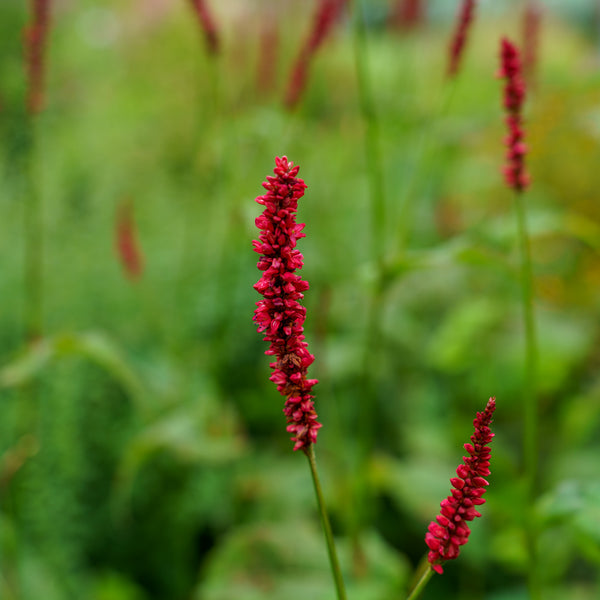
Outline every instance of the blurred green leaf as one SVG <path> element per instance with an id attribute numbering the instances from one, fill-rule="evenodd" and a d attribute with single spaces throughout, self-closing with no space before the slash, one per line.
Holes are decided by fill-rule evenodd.
<path id="1" fill-rule="evenodd" d="M 54 360 L 59 360 L 63 357 L 78 356 L 85 358 L 101 367 L 120 383 L 126 392 L 135 403 L 143 415 L 144 409 L 144 400 L 150 397 L 144 384 L 130 366 L 117 345 L 102 333 L 94 332 L 84 333 L 63 333 L 36 341 L 27 348 L 24 353 L 0 370 L 0 386 L 9 387 L 25 385 L 34 379 Z"/>
<path id="2" fill-rule="evenodd" d="M 259 600 L 266 596 L 274 598 L 299 599 L 309 597 L 318 600 L 330 600 L 335 593 L 322 533 L 313 521 L 289 519 L 284 523 L 269 523 L 255 524 L 242 527 L 225 539 L 221 546 L 214 550 L 203 572 L 195 598 L 206 600 Z M 340 559 L 346 581 L 348 596 L 360 600 L 384 600 L 401 595 L 406 585 L 408 566 L 402 556 L 388 546 L 379 535 L 370 531 L 362 539 L 361 575 L 352 575 L 352 552 L 349 545 L 342 541 L 339 545 Z"/>

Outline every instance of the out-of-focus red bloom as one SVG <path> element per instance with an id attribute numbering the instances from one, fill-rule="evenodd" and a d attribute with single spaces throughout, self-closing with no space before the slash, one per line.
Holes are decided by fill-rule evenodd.
<path id="1" fill-rule="evenodd" d="M 465 44 L 467 39 L 469 28 L 474 16 L 475 6 L 475 0 L 463 0 L 458 16 L 457 25 L 450 44 L 448 69 L 447 71 L 449 76 L 454 76 L 458 71 Z"/>
<path id="2" fill-rule="evenodd" d="M 506 121 L 509 133 L 504 140 L 507 147 L 506 157 L 508 161 L 503 170 L 506 183 L 517 191 L 523 191 L 531 180 L 525 170 L 524 158 L 528 148 L 523 141 L 524 137 L 524 132 L 522 128 L 522 108 L 525 97 L 526 85 L 522 75 L 522 69 L 518 49 L 506 38 L 502 38 L 501 43 L 501 67 L 497 76 L 507 79 L 504 89 L 504 106 L 507 112 Z"/>
<path id="3" fill-rule="evenodd" d="M 44 108 L 45 53 L 50 17 L 50 0 L 31 0 L 31 21 L 23 30 L 24 53 L 28 82 L 26 106 L 30 114 L 37 114 Z"/>
<path id="4" fill-rule="evenodd" d="M 195 13 L 197 16 L 198 22 L 204 34 L 208 52 L 214 55 L 219 52 L 220 45 L 219 38 L 215 22 L 209 10 L 205 0 L 190 0 Z"/>
<path id="5" fill-rule="evenodd" d="M 270 18 L 265 21 L 262 27 L 260 38 L 259 52 L 257 66 L 257 85 L 259 89 L 266 92 L 273 89 L 275 81 L 275 76 L 277 72 L 277 60 L 279 52 L 279 37 L 278 24 L 275 18 Z"/>
<path id="6" fill-rule="evenodd" d="M 290 109 L 296 106 L 305 88 L 311 59 L 332 29 L 339 17 L 345 5 L 347 0 L 319 0 L 319 5 L 315 14 L 311 31 L 308 38 L 301 48 L 291 73 L 285 100 L 286 107 Z"/>
<path id="7" fill-rule="evenodd" d="M 533 84 L 536 65 L 537 64 L 540 28 L 542 16 L 542 8 L 537 0 L 529 0 L 526 5 L 523 17 L 523 72 L 525 77 L 529 84 Z"/>
<path id="8" fill-rule="evenodd" d="M 119 206 L 117 213 L 115 227 L 115 244 L 117 252 L 125 274 L 132 280 L 136 280 L 142 275 L 143 269 L 143 257 L 138 239 L 136 226 L 133 214 L 132 206 L 130 202 L 126 201 Z"/>
<path id="9" fill-rule="evenodd" d="M 258 302 L 253 318 L 259 332 L 265 332 L 264 340 L 270 342 L 270 347 L 265 353 L 277 359 L 269 365 L 274 370 L 270 378 L 277 386 L 278 391 L 286 398 L 284 410 L 288 424 L 287 429 L 295 443 L 294 450 L 307 451 L 311 444 L 316 442 L 317 432 L 320 427 L 314 407 L 312 388 L 319 381 L 307 378 L 307 369 L 315 359 L 308 351 L 303 332 L 306 310 L 299 302 L 310 285 L 294 272 L 303 266 L 303 256 L 296 248 L 297 240 L 306 236 L 302 231 L 304 224 L 296 223 L 297 200 L 303 196 L 306 186 L 303 180 L 295 177 L 300 169 L 284 157 L 275 159 L 274 177 L 269 175 L 263 186 L 268 192 L 255 200 L 266 208 L 256 220 L 256 225 L 261 231 L 258 241 L 253 242 L 254 250 L 262 255 L 258 262 L 258 268 L 264 273 L 254 287 L 264 298 Z"/>
<path id="10" fill-rule="evenodd" d="M 425 13 L 425 0 L 397 0 L 394 7 L 391 12 L 389 19 L 389 24 L 394 27 L 400 29 L 411 29 L 419 25 L 423 20 Z"/>
<path id="11" fill-rule="evenodd" d="M 484 411 L 478 412 L 473 424 L 475 430 L 470 442 L 463 445 L 469 455 L 463 458 L 463 463 L 459 465 L 456 471 L 457 476 L 450 479 L 452 486 L 451 495 L 441 502 L 441 513 L 429 525 L 425 540 L 429 548 L 428 559 L 432 569 L 439 574 L 443 573 L 442 563 L 458 557 L 461 546 L 467 543 L 470 532 L 467 522 L 481 516 L 476 507 L 486 502 L 482 497 L 489 482 L 484 478 L 490 474 L 490 459 L 491 451 L 488 445 L 494 436 L 489 427 L 496 406 L 495 398 L 490 398 Z"/>

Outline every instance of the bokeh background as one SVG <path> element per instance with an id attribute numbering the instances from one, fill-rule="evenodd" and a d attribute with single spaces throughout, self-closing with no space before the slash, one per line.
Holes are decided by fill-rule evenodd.
<path id="1" fill-rule="evenodd" d="M 308 470 L 302 454 L 293 452 L 261 339 L 253 324 L 257 256 L 252 250 L 261 183 L 283 153 L 300 166 L 308 188 L 298 211 L 307 236 L 298 244 L 305 257 L 307 339 L 316 359 L 310 374 L 321 381 L 315 389 L 320 420 L 317 460 L 352 600 L 401 599 L 426 548 L 423 539 L 472 432 L 471 421 L 492 394 L 497 397 L 491 483 L 484 508 L 459 559 L 432 580 L 423 598 L 526 599 L 522 436 L 524 351 L 513 199 L 502 178 L 504 124 L 498 66 L 499 39 L 503 34 L 523 45 L 525 1 L 480 1 L 457 78 L 448 82 L 445 72 L 458 1 L 428 0 L 421 19 L 392 23 L 392 0 L 363 1 L 367 38 L 362 52 L 378 127 L 378 165 L 385 201 L 385 220 L 374 233 L 365 141 L 369 127 L 360 108 L 351 17 L 347 9 L 311 61 L 308 82 L 298 106 L 289 110 L 283 103 L 292 66 L 312 27 L 317 1 L 209 1 L 220 44 L 212 54 L 190 3 L 183 0 L 55 0 L 46 55 L 46 107 L 34 118 L 27 114 L 21 31 L 30 18 L 27 2 L 3 0 L 0 7 L 0 594 L 1 600 L 186 600 L 331 599 L 334 594 Z M 528 163 L 533 182 L 526 195 L 535 275 L 535 305 L 540 347 L 540 482 L 535 514 L 540 527 L 541 573 L 546 599 L 593 600 L 600 595 L 600 6 L 596 0 L 540 1 L 541 16 L 526 108 Z M 41 239 L 40 330 L 28 336 L 27 246 Z M 118 252 L 123 229 L 140 260 L 136 274 L 127 270 Z M 27 207 L 33 194 L 38 200 L 32 226 Z M 383 263 L 374 254 L 375 236 L 383 251 Z"/>

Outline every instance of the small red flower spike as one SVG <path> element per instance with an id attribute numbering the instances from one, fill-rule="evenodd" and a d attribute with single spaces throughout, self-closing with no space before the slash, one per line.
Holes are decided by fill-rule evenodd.
<path id="1" fill-rule="evenodd" d="M 294 108 L 299 101 L 306 86 L 310 63 L 313 56 L 322 45 L 338 19 L 345 5 L 348 0 L 319 0 L 319 6 L 314 16 L 313 26 L 309 36 L 301 48 L 291 73 L 285 98 L 285 104 L 288 109 Z"/>
<path id="2" fill-rule="evenodd" d="M 523 74 L 529 86 L 535 83 L 535 74 L 538 58 L 539 43 L 541 24 L 543 13 L 542 7 L 538 0 L 528 0 L 525 9 L 523 17 L 523 53 Z"/>
<path id="3" fill-rule="evenodd" d="M 490 474 L 490 459 L 491 451 L 488 445 L 494 436 L 489 427 L 496 406 L 495 398 L 490 398 L 484 411 L 478 413 L 473 423 L 475 431 L 471 438 L 471 443 L 464 444 L 469 456 L 462 457 L 464 461 L 456 470 L 457 477 L 449 479 L 452 485 L 451 495 L 441 502 L 441 512 L 429 526 L 424 540 L 429 548 L 428 558 L 431 568 L 439 574 L 443 573 L 442 563 L 458 557 L 461 546 L 467 543 L 470 532 L 467 522 L 481 516 L 475 507 L 486 502 L 482 497 L 489 482 L 484 478 Z"/>
<path id="4" fill-rule="evenodd" d="M 520 192 L 525 189 L 530 182 L 530 178 L 525 169 L 524 158 L 528 148 L 523 141 L 525 132 L 522 128 L 522 107 L 525 99 L 526 85 L 522 75 L 522 68 L 518 48 L 506 38 L 502 38 L 501 43 L 501 67 L 497 76 L 507 79 L 504 89 L 504 107 L 507 113 L 506 122 L 508 129 L 508 135 L 505 139 L 507 163 L 503 170 L 507 185 Z"/>
<path id="5" fill-rule="evenodd" d="M 25 62 L 28 80 L 26 108 L 30 114 L 36 114 L 42 111 L 44 106 L 45 53 L 50 20 L 50 0 L 31 0 L 32 21 L 23 29 L 23 38 Z"/>
<path id="6" fill-rule="evenodd" d="M 190 0 L 193 8 L 197 16 L 198 22 L 204 34 L 207 48 L 210 54 L 218 54 L 219 50 L 219 37 L 215 23 L 206 3 L 205 0 Z"/>
<path id="7" fill-rule="evenodd" d="M 457 26 L 451 41 L 449 53 L 448 76 L 452 77 L 457 74 L 470 26 L 473 19 L 476 4 L 475 0 L 463 0 L 462 6 L 458 15 L 458 19 Z"/>
<path id="8" fill-rule="evenodd" d="M 274 370 L 270 378 L 277 386 L 278 391 L 286 398 L 284 410 L 288 424 L 287 429 L 295 443 L 294 450 L 308 451 L 310 445 L 316 442 L 318 429 L 322 426 L 318 422 L 313 402 L 312 387 L 319 381 L 307 378 L 307 369 L 315 359 L 308 351 L 303 332 L 306 310 L 299 301 L 304 297 L 303 293 L 310 285 L 294 272 L 303 266 L 303 256 L 296 248 L 297 240 L 306 236 L 302 231 L 304 224 L 296 223 L 297 200 L 303 196 L 306 186 L 303 180 L 295 177 L 300 169 L 284 157 L 275 159 L 274 177 L 270 175 L 262 186 L 268 191 L 265 195 L 257 197 L 255 201 L 264 206 L 265 210 L 256 220 L 256 225 L 261 231 L 258 241 L 253 242 L 254 250 L 261 255 L 257 267 L 264 273 L 254 287 L 263 297 L 257 304 L 253 319 L 259 332 L 265 332 L 264 340 L 270 342 L 270 347 L 265 353 L 277 359 L 269 365 Z"/>
<path id="9" fill-rule="evenodd" d="M 133 215 L 132 205 L 128 202 L 124 202 L 118 209 L 115 227 L 115 241 L 116 249 L 125 273 L 131 280 L 136 280 L 142 275 L 143 269 L 143 256 L 141 252 L 137 236 L 137 231 Z"/>

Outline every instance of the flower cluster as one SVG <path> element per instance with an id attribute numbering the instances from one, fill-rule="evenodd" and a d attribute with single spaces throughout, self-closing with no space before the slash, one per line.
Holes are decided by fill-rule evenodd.
<path id="1" fill-rule="evenodd" d="M 203 30 L 208 50 L 211 54 L 217 54 L 219 50 L 219 40 L 215 23 L 209 10 L 205 0 L 190 0 L 193 8 L 197 16 L 200 26 Z"/>
<path id="2" fill-rule="evenodd" d="M 311 444 L 316 442 L 317 432 L 321 425 L 317 420 L 311 392 L 317 380 L 307 378 L 307 369 L 315 359 L 308 351 L 303 332 L 306 309 L 298 302 L 304 297 L 303 293 L 310 285 L 294 272 L 303 266 L 303 256 L 296 248 L 297 240 L 306 236 L 302 231 L 304 224 L 296 223 L 297 200 L 303 196 L 306 186 L 303 180 L 295 177 L 300 169 L 284 157 L 276 158 L 275 176 L 269 176 L 263 186 L 268 192 L 255 200 L 266 208 L 256 220 L 256 225 L 261 231 L 258 241 L 253 242 L 254 250 L 262 255 L 257 266 L 264 274 L 253 287 L 265 298 L 259 301 L 253 317 L 259 332 L 265 332 L 264 340 L 271 343 L 266 353 L 277 359 L 269 365 L 274 371 L 270 378 L 277 386 L 278 391 L 286 398 L 284 410 L 288 424 L 287 429 L 295 443 L 294 450 L 307 451 Z"/>
<path id="3" fill-rule="evenodd" d="M 299 101 L 306 84 L 310 62 L 313 56 L 322 44 L 333 27 L 347 1 L 348 0 L 320 0 L 320 4 L 314 17 L 313 26 L 309 36 L 305 43 L 301 48 L 292 71 L 285 99 L 285 105 L 290 109 L 294 107 Z"/>
<path id="4" fill-rule="evenodd" d="M 447 560 L 455 559 L 459 554 L 461 545 L 467 543 L 470 532 L 467 522 L 482 515 L 474 507 L 486 503 L 482 496 L 488 483 L 484 477 L 490 475 L 490 449 L 488 445 L 494 436 L 489 427 L 496 406 L 495 398 L 490 398 L 484 411 L 478 413 L 473 423 L 475 430 L 470 442 L 463 445 L 470 456 L 463 457 L 464 462 L 456 470 L 457 477 L 451 479 L 451 495 L 441 502 L 441 513 L 429 525 L 425 540 L 429 548 L 428 559 L 432 569 L 439 573 L 443 573 L 441 563 Z"/>
<path id="5" fill-rule="evenodd" d="M 32 0 L 32 22 L 26 26 L 23 32 L 25 61 L 28 77 L 27 108 L 30 114 L 40 113 L 44 105 L 45 50 L 50 18 L 50 0 Z"/>
<path id="6" fill-rule="evenodd" d="M 522 128 L 522 107 L 525 96 L 525 82 L 522 76 L 522 68 L 518 50 L 515 45 L 504 37 L 501 41 L 501 67 L 497 76 L 507 79 L 504 89 L 504 106 L 507 112 L 506 122 L 509 132 L 505 140 L 507 148 L 506 157 L 508 162 L 503 170 L 507 184 L 517 191 L 523 191 L 531 180 L 525 170 L 524 157 L 528 149 L 523 141 L 524 137 L 524 132 Z"/>
<path id="7" fill-rule="evenodd" d="M 473 19 L 475 7 L 475 0 L 464 0 L 459 13 L 457 26 L 450 44 L 448 71 L 448 76 L 455 76 L 458 70 L 464 46 L 465 45 L 470 24 Z"/>

